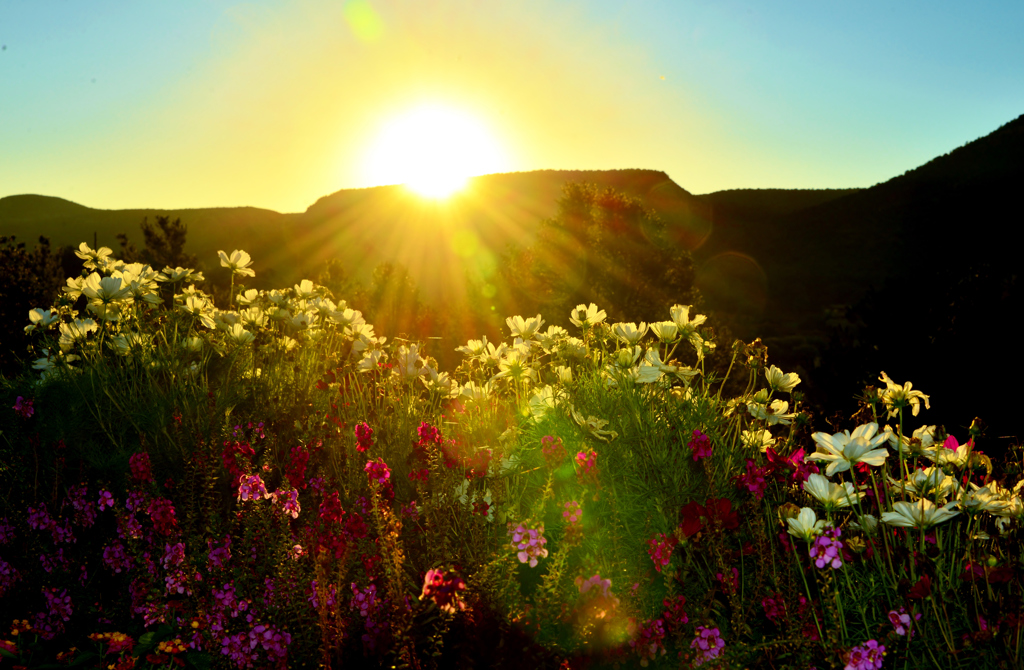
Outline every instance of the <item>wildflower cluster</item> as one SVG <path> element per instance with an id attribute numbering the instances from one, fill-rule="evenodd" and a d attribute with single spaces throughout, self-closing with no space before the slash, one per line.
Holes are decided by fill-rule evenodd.
<path id="1" fill-rule="evenodd" d="M 547 540 L 543 535 L 544 529 L 543 524 L 535 528 L 530 528 L 521 523 L 514 527 L 510 522 L 508 532 L 512 537 L 512 545 L 517 551 L 517 557 L 521 563 L 529 563 L 530 567 L 536 567 L 540 558 L 548 557 L 548 551 L 545 547 Z"/>

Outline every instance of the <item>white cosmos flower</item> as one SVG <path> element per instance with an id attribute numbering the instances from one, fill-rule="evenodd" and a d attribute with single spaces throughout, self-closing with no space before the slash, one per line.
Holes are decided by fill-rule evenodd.
<path id="1" fill-rule="evenodd" d="M 29 315 L 30 325 L 23 328 L 26 334 L 30 333 L 37 329 L 45 329 L 54 324 L 60 322 L 60 314 L 50 310 L 44 310 L 39 308 L 35 308 L 29 311 Z"/>
<path id="2" fill-rule="evenodd" d="M 858 426 L 852 434 L 848 431 L 830 435 L 820 432 L 811 435 L 817 444 L 817 451 L 807 456 L 808 460 L 824 461 L 829 463 L 826 469 L 826 475 L 830 477 L 837 472 L 848 471 L 853 464 L 863 462 L 873 466 L 878 466 L 883 464 L 889 453 L 885 448 L 877 448 L 888 440 L 889 434 L 885 432 L 876 435 L 879 426 L 874 422 Z"/>
<path id="3" fill-rule="evenodd" d="M 836 484 L 820 474 L 811 473 L 803 485 L 804 490 L 819 502 L 827 512 L 850 506 L 865 496 L 865 492 L 858 492 L 851 483 Z"/>
<path id="4" fill-rule="evenodd" d="M 825 519 L 818 520 L 813 509 L 804 506 L 795 518 L 788 518 L 787 523 L 789 526 L 788 533 L 809 542 L 821 532 L 825 525 Z"/>
<path id="5" fill-rule="evenodd" d="M 929 468 L 921 468 L 911 473 L 904 482 L 890 478 L 890 484 L 894 487 L 902 487 L 918 496 L 926 496 L 933 499 L 943 499 L 960 490 L 960 486 L 955 479 L 946 475 L 941 468 L 931 467 Z"/>
<path id="6" fill-rule="evenodd" d="M 545 351 L 550 353 L 557 346 L 560 341 L 568 336 L 568 332 L 562 327 L 555 325 L 550 325 L 546 332 L 538 332 L 536 336 L 537 341 Z"/>
<path id="7" fill-rule="evenodd" d="M 787 401 L 776 399 L 771 402 L 770 406 L 766 407 L 764 404 L 753 402 L 747 405 L 748 411 L 752 416 L 759 420 L 766 421 L 769 426 L 779 424 L 788 426 L 795 417 L 795 413 L 788 413 L 789 405 Z"/>
<path id="8" fill-rule="evenodd" d="M 882 513 L 881 521 L 891 526 L 910 527 L 926 529 L 943 522 L 959 514 L 954 508 L 959 504 L 955 501 L 939 507 L 926 498 L 921 498 L 914 502 L 897 502 L 893 504 L 893 511 Z"/>
<path id="9" fill-rule="evenodd" d="M 572 337 L 568 337 L 559 343 L 559 354 L 565 358 L 580 360 L 585 359 L 587 352 L 586 343 L 581 339 Z"/>
<path id="10" fill-rule="evenodd" d="M 417 344 L 412 344 L 407 346 L 401 345 L 395 355 L 395 362 L 397 370 L 399 374 L 405 382 L 411 382 L 426 373 L 426 363 L 419 354 Z"/>
<path id="11" fill-rule="evenodd" d="M 911 454 L 917 451 L 926 456 L 925 452 L 933 448 L 935 444 L 934 439 L 936 429 L 935 425 L 918 427 L 909 438 L 905 434 L 902 439 L 902 449 L 899 435 L 886 425 L 886 430 L 891 432 L 889 443 L 890 448 L 900 450 L 905 454 Z"/>
<path id="12" fill-rule="evenodd" d="M 425 375 L 420 378 L 420 380 L 429 392 L 438 394 L 443 397 L 453 397 L 459 395 L 460 388 L 454 385 L 447 372 L 438 372 L 428 365 L 424 365 Z"/>
<path id="13" fill-rule="evenodd" d="M 76 319 L 69 323 L 62 323 L 60 326 L 59 346 L 62 351 L 66 351 L 71 348 L 77 343 L 84 342 L 88 334 L 97 330 L 99 326 L 91 319 Z"/>
<path id="14" fill-rule="evenodd" d="M 455 351 L 461 353 L 467 357 L 472 358 L 478 358 L 484 356 L 487 350 L 486 348 L 488 342 L 486 336 L 484 336 L 479 340 L 468 340 L 467 344 L 456 348 Z"/>
<path id="15" fill-rule="evenodd" d="M 887 408 L 889 417 L 895 417 L 901 408 L 911 407 L 913 416 L 917 416 L 920 410 L 920 406 L 922 399 L 926 408 L 930 409 L 929 396 L 917 390 L 912 390 L 912 383 L 908 381 L 902 386 L 898 385 L 889 378 L 883 370 L 878 380 L 885 382 L 887 386 L 885 390 L 880 390 L 881 399 Z"/>
<path id="16" fill-rule="evenodd" d="M 589 306 L 581 304 L 570 312 L 570 322 L 574 325 L 582 329 L 586 330 L 595 326 L 601 323 L 608 317 L 604 310 L 599 310 L 595 303 L 590 303 Z"/>
<path id="17" fill-rule="evenodd" d="M 752 448 L 757 448 L 764 453 L 767 449 L 775 444 L 775 440 L 770 431 L 766 429 L 760 430 L 743 430 L 741 433 L 741 441 L 743 445 Z"/>
<path id="18" fill-rule="evenodd" d="M 204 281 L 203 273 L 190 268 L 174 267 L 166 266 L 163 270 L 155 276 L 155 280 L 159 282 L 172 283 L 186 282 L 193 283 Z"/>
<path id="19" fill-rule="evenodd" d="M 72 301 L 76 300 L 83 295 L 82 294 L 86 279 L 85 277 L 69 277 L 66 281 L 66 286 L 62 287 L 63 292 L 67 294 Z"/>
<path id="20" fill-rule="evenodd" d="M 655 322 L 650 324 L 650 329 L 658 339 L 667 344 L 674 342 L 679 338 L 679 329 L 674 321 L 665 321 L 661 322 Z"/>
<path id="21" fill-rule="evenodd" d="M 361 372 L 372 372 L 378 370 L 380 364 L 384 362 L 387 358 L 387 354 L 383 350 L 377 349 L 371 349 L 364 352 L 363 356 L 357 365 L 357 370 Z"/>
<path id="22" fill-rule="evenodd" d="M 525 378 L 532 380 L 535 378 L 535 371 L 529 366 L 527 356 L 519 349 L 511 349 L 498 361 L 499 372 L 492 377 L 492 380 L 508 376 L 517 381 L 519 381 Z"/>
<path id="23" fill-rule="evenodd" d="M 228 268 L 234 274 L 245 276 L 254 276 L 255 272 L 249 267 L 252 261 L 248 253 L 241 250 L 234 250 L 229 257 L 222 249 L 218 252 L 221 266 Z"/>
<path id="24" fill-rule="evenodd" d="M 964 467 L 967 463 L 973 449 L 973 441 L 968 441 L 966 444 L 960 445 L 954 436 L 948 436 L 943 444 L 934 446 L 933 448 L 922 451 L 922 455 L 940 466 L 944 466 L 948 465 L 960 468 Z"/>
<path id="25" fill-rule="evenodd" d="M 489 384 L 479 385 L 471 381 L 465 383 L 460 389 L 459 396 L 469 400 L 482 401 L 487 399 L 490 395 L 491 388 Z"/>
<path id="26" fill-rule="evenodd" d="M 538 421 L 550 412 L 555 409 L 556 394 L 551 386 L 545 385 L 537 390 L 529 399 L 529 410 L 532 417 L 535 421 Z"/>
<path id="27" fill-rule="evenodd" d="M 79 249 L 75 251 L 75 255 L 84 260 L 83 266 L 89 269 L 103 269 L 109 264 L 112 251 L 110 248 L 104 246 L 96 250 L 91 249 L 84 241 L 79 245 Z"/>
<path id="28" fill-rule="evenodd" d="M 228 340 L 238 345 L 247 345 L 254 341 L 255 337 L 254 334 L 245 329 L 240 323 L 235 323 L 225 330 Z"/>
<path id="29" fill-rule="evenodd" d="M 670 308 L 671 319 L 676 325 L 681 336 L 688 339 L 696 330 L 700 326 L 705 323 L 707 317 L 704 315 L 696 315 L 691 319 L 689 315 L 690 305 L 675 305 Z"/>
<path id="30" fill-rule="evenodd" d="M 791 393 L 794 387 L 802 381 L 797 373 L 783 373 L 777 366 L 772 365 L 765 373 L 769 387 L 774 390 Z"/>
<path id="31" fill-rule="evenodd" d="M 539 314 L 534 317 L 524 319 L 522 316 L 511 316 L 506 319 L 506 323 L 510 329 L 512 336 L 526 340 L 531 339 L 539 330 L 544 323 L 543 317 Z"/>
<path id="32" fill-rule="evenodd" d="M 129 332 L 112 337 L 109 341 L 110 344 L 118 355 L 123 356 L 130 356 L 136 353 L 140 353 L 153 347 L 151 340 L 148 336 L 135 332 Z"/>
<path id="33" fill-rule="evenodd" d="M 612 325 L 612 334 L 618 339 L 627 345 L 632 346 L 636 346 L 647 333 L 648 327 L 646 323 L 642 321 L 639 325 L 632 323 L 617 323 Z"/>
<path id="34" fill-rule="evenodd" d="M 205 298 L 199 295 L 190 295 L 186 297 L 184 302 L 177 305 L 178 309 L 187 313 L 198 319 L 203 326 L 212 329 L 216 328 L 216 324 L 211 315 L 213 311 L 212 307 Z"/>
<path id="35" fill-rule="evenodd" d="M 960 499 L 961 506 L 968 512 L 972 514 L 985 511 L 997 516 L 1009 516 L 1012 506 L 1010 502 L 998 494 L 998 485 L 997 490 L 993 490 L 990 486 L 980 487 L 971 482 L 970 489 L 964 492 Z"/>
<path id="36" fill-rule="evenodd" d="M 316 285 L 310 280 L 306 279 L 302 279 L 299 284 L 294 285 L 294 290 L 297 298 L 301 300 L 308 300 L 312 298 L 316 295 Z"/>

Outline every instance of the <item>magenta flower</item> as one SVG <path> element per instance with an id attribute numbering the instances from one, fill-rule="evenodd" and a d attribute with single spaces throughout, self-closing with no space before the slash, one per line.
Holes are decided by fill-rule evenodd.
<path id="1" fill-rule="evenodd" d="M 648 552 L 654 564 L 656 570 L 660 572 L 664 566 L 668 565 L 671 559 L 672 551 L 679 541 L 673 536 L 668 536 L 662 533 L 658 533 L 654 538 L 648 540 L 647 543 L 649 545 Z"/>
<path id="2" fill-rule="evenodd" d="M 373 445 L 373 438 L 374 430 L 365 422 L 356 425 L 354 429 L 354 433 L 357 441 L 356 446 L 357 451 L 364 452 Z"/>
<path id="3" fill-rule="evenodd" d="M 888 616 L 889 621 L 894 627 L 895 632 L 900 636 L 905 636 L 909 633 L 912 638 L 915 633 L 912 626 L 911 614 L 907 613 L 905 607 L 901 606 L 897 611 L 896 609 L 889 611 Z M 913 618 L 914 621 L 920 620 L 922 616 L 919 612 Z"/>
<path id="4" fill-rule="evenodd" d="M 18 396 L 14 405 L 13 408 L 18 415 L 26 419 L 30 418 L 34 413 L 33 400 L 31 399 L 25 400 L 22 396 Z"/>
<path id="5" fill-rule="evenodd" d="M 390 470 L 382 458 L 379 458 L 374 461 L 368 461 L 364 469 L 371 481 L 376 481 L 382 485 L 387 484 L 390 477 Z"/>
<path id="6" fill-rule="evenodd" d="M 815 562 L 816 567 L 820 569 L 829 566 L 836 570 L 843 566 L 842 550 L 844 545 L 838 538 L 841 534 L 841 530 L 833 527 L 828 527 L 822 534 L 816 537 L 809 550 L 810 556 Z"/>
<path id="7" fill-rule="evenodd" d="M 693 429 L 692 438 L 688 441 L 687 445 L 693 452 L 693 459 L 695 462 L 712 455 L 712 445 L 709 437 L 697 429 Z"/>
<path id="8" fill-rule="evenodd" d="M 240 502 L 248 500 L 256 500 L 260 498 L 267 498 L 271 497 L 267 490 L 263 481 L 259 475 L 251 475 L 249 476 L 243 476 L 239 485 L 237 500 Z"/>
<path id="9" fill-rule="evenodd" d="M 846 655 L 844 659 L 846 663 L 843 670 L 880 670 L 883 664 L 885 652 L 885 647 L 873 639 L 868 641 L 863 645 L 853 647 Z"/>
<path id="10" fill-rule="evenodd" d="M 634 620 L 630 622 L 630 630 L 632 637 L 629 644 L 637 653 L 640 657 L 640 665 L 645 667 L 660 655 L 666 655 L 664 644 L 666 633 L 663 619 L 646 620 L 641 626 L 637 627 Z"/>
<path id="11" fill-rule="evenodd" d="M 467 588 L 464 580 L 454 572 L 450 573 L 441 569 L 431 569 L 426 573 L 420 599 L 429 598 L 433 600 L 441 610 L 451 613 L 467 609 L 461 597 L 461 592 Z"/>
<path id="12" fill-rule="evenodd" d="M 509 523 L 509 534 L 513 536 L 512 546 L 518 550 L 517 556 L 522 563 L 529 563 L 530 567 L 536 567 L 539 558 L 548 556 L 548 551 L 544 546 L 547 541 L 543 536 L 544 527 L 542 523 L 537 529 L 528 528 L 521 522 L 514 530 Z"/>
<path id="13" fill-rule="evenodd" d="M 129 462 L 132 478 L 135 482 L 139 483 L 154 482 L 153 478 L 150 459 L 147 453 L 141 452 L 132 455 Z"/>
<path id="14" fill-rule="evenodd" d="M 702 626 L 697 626 L 696 630 L 697 635 L 691 643 L 690 648 L 698 650 L 698 655 L 694 660 L 694 667 L 699 666 L 706 662 L 717 658 L 725 644 L 721 638 L 719 629 Z"/>

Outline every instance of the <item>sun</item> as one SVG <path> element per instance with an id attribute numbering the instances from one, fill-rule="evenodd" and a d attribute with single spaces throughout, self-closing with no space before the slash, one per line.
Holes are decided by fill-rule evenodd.
<path id="1" fill-rule="evenodd" d="M 430 104 L 414 107 L 385 121 L 370 149 L 366 169 L 368 180 L 375 184 L 390 184 L 401 183 L 422 196 L 436 199 L 448 197 L 462 188 L 470 176 L 503 171 L 506 165 L 504 153 L 487 127 L 473 115 L 445 105 Z"/>

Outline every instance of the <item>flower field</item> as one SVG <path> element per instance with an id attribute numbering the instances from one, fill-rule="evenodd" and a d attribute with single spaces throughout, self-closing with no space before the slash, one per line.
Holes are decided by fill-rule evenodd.
<path id="1" fill-rule="evenodd" d="M 1017 451 L 994 463 L 975 430 L 947 433 L 924 393 L 883 373 L 837 425 L 816 425 L 800 408 L 799 377 L 771 365 L 761 343 L 716 343 L 691 308 L 677 304 L 657 323 L 610 323 L 598 305 L 580 305 L 570 314 L 571 330 L 545 324 L 543 316 L 507 318 L 507 341 L 469 340 L 456 370 L 439 371 L 430 344 L 378 334 L 355 307 L 309 281 L 271 292 L 245 288 L 252 260 L 243 250 L 219 256 L 233 276 L 227 304 L 215 306 L 196 270 L 125 264 L 82 243 L 83 273 L 69 280 L 56 304 L 31 311 L 26 328 L 34 338 L 37 359 L 21 378 L 5 380 L 0 426 L 0 668 L 634 667 L 709 668 L 1022 668 L 1022 470 Z M 722 397 L 726 382 L 705 370 L 705 357 L 715 346 L 732 347 L 729 377 L 748 381 L 739 397 Z"/>

